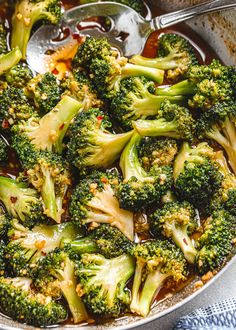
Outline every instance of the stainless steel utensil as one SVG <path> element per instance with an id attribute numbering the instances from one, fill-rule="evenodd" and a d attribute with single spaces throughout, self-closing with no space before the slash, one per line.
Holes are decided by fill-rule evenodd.
<path id="1" fill-rule="evenodd" d="M 38 29 L 30 39 L 27 50 L 27 61 L 32 68 L 37 72 L 43 73 L 48 70 L 49 51 L 52 53 L 74 42 L 73 35 L 77 33 L 98 37 L 106 37 L 113 46 L 119 49 L 122 54 L 126 56 L 130 56 L 134 54 L 140 54 L 144 48 L 147 38 L 153 31 L 171 26 L 177 23 L 185 21 L 196 16 L 212 12 L 223 10 L 230 8 L 236 7 L 236 0 L 214 0 L 185 9 L 166 14 L 156 17 L 151 20 L 146 20 L 134 10 L 122 4 L 111 2 L 99 2 L 75 7 L 65 12 L 62 20 L 60 26 L 45 25 Z M 78 23 L 95 16 L 107 17 L 110 21 L 110 27 L 109 31 L 104 32 L 99 29 L 89 27 L 82 30 L 78 30 Z M 70 32 L 68 36 L 59 41 L 55 41 L 64 28 L 69 28 Z"/>

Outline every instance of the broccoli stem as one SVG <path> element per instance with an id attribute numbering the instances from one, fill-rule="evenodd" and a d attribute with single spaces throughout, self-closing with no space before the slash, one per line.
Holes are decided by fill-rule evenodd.
<path id="1" fill-rule="evenodd" d="M 21 60 L 22 56 L 22 54 L 19 48 L 20 47 L 15 47 L 14 49 L 6 54 L 0 55 L 0 75 L 4 74 L 6 72 L 16 65 Z"/>
<path id="2" fill-rule="evenodd" d="M 98 247 L 96 243 L 89 237 L 85 237 L 73 241 L 69 243 L 71 250 L 79 254 L 88 253 L 94 253 L 98 252 Z"/>
<path id="3" fill-rule="evenodd" d="M 56 200 L 55 188 L 53 178 L 51 177 L 51 173 L 45 169 L 43 169 L 44 181 L 42 187 L 41 193 L 45 208 L 45 211 L 44 211 L 46 215 L 54 220 L 58 223 L 60 223 L 61 219 L 61 213 L 63 212 L 58 211 L 58 208 Z"/>
<path id="4" fill-rule="evenodd" d="M 121 73 L 122 79 L 128 77 L 143 76 L 160 84 L 164 83 L 163 82 L 164 76 L 164 71 L 162 70 L 157 69 L 153 68 L 149 68 L 141 66 L 128 63 L 123 67 Z"/>
<path id="5" fill-rule="evenodd" d="M 163 58 L 148 58 L 140 55 L 136 55 L 131 58 L 130 62 L 134 64 L 143 66 L 148 67 L 155 68 L 163 70 L 168 70 L 177 68 L 179 66 L 179 62 L 175 60 L 182 57 L 182 54 L 174 54 L 174 57 L 172 53 L 171 53 L 169 54 Z"/>
<path id="6" fill-rule="evenodd" d="M 141 119 L 133 122 L 133 126 L 138 133 L 142 136 L 151 136 L 155 137 L 162 136 L 170 137 L 178 139 L 181 138 L 179 135 L 178 131 L 176 129 L 177 126 L 174 120 L 169 122 L 161 118 L 162 119 L 150 120 L 143 120 Z"/>
<path id="7" fill-rule="evenodd" d="M 188 80 L 184 80 L 171 86 L 166 87 L 161 86 L 157 87 L 156 91 L 155 92 L 156 95 L 165 96 L 171 96 L 188 95 L 192 95 L 195 93 L 196 85 L 192 82 Z"/>
<path id="8" fill-rule="evenodd" d="M 172 232 L 172 238 L 176 244 L 182 251 L 186 259 L 190 264 L 194 264 L 197 252 L 197 251 L 194 246 L 191 239 L 189 237 L 186 230 L 185 226 L 181 226 L 177 227 L 175 226 Z"/>
<path id="9" fill-rule="evenodd" d="M 74 323 L 80 323 L 80 322 L 88 320 L 88 317 L 87 312 L 83 303 L 81 299 L 76 292 L 76 283 L 74 273 L 74 265 L 72 261 L 68 258 L 66 258 L 65 263 L 66 265 L 63 271 L 58 270 L 59 276 L 60 278 L 60 274 L 63 280 L 60 283 L 60 287 L 62 291 L 63 295 L 67 301 L 69 306 L 69 308 L 73 317 Z"/>

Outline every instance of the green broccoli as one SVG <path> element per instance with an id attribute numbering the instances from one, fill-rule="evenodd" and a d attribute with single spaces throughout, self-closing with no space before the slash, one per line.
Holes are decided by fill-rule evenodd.
<path id="1" fill-rule="evenodd" d="M 116 195 L 122 208 L 135 212 L 144 210 L 153 203 L 159 202 L 162 196 L 169 190 L 172 185 L 172 170 L 170 166 L 164 166 L 160 167 L 156 166 L 152 167 L 147 173 L 142 166 L 138 156 L 138 147 L 142 139 L 136 132 L 133 136 L 121 155 L 120 164 L 124 179 L 120 184 L 116 192 Z"/>
<path id="2" fill-rule="evenodd" d="M 197 131 L 200 138 L 208 138 L 218 143 L 226 152 L 228 156 L 230 165 L 236 175 L 236 148 L 235 144 L 236 138 L 236 106 L 235 102 L 231 101 L 232 102 L 220 102 L 202 114 L 198 122 L 197 127 Z"/>
<path id="3" fill-rule="evenodd" d="M 144 77 L 132 77 L 122 80 L 120 85 L 120 89 L 114 96 L 111 103 L 110 109 L 110 113 L 122 128 L 126 130 L 130 129 L 132 126 L 132 121 L 140 119 L 144 119 L 148 117 L 157 115 L 159 112 L 162 104 L 164 100 L 168 99 L 172 103 L 182 104 L 185 98 L 184 96 L 160 96 L 154 95 L 155 90 L 155 86 L 152 81 L 148 80 Z"/>
<path id="4" fill-rule="evenodd" d="M 136 267 L 132 291 L 132 299 L 130 307 L 132 312 L 142 316 L 147 316 L 150 310 L 153 301 L 166 280 L 169 279 L 176 283 L 181 280 L 185 280 L 188 274 L 187 263 L 180 249 L 173 244 L 166 240 L 163 241 L 159 240 L 152 240 L 137 244 L 133 250 L 133 254 L 136 259 Z"/>
<path id="5" fill-rule="evenodd" d="M 69 222 L 57 225 L 45 225 L 41 224 L 36 226 L 31 230 L 21 225 L 15 220 L 13 220 L 8 233 L 9 242 L 5 250 L 5 257 L 11 272 L 15 276 L 31 276 L 37 267 L 37 264 L 41 258 L 45 257 L 49 252 L 60 246 L 61 242 L 68 239 L 73 240 L 80 233 L 75 225 Z"/>
<path id="6" fill-rule="evenodd" d="M 145 136 L 149 136 L 158 137 L 158 136 L 175 138 L 178 139 L 191 140 L 194 138 L 195 130 L 195 121 L 187 108 L 175 104 L 171 104 L 169 100 L 165 100 L 161 105 L 158 115 L 156 119 L 148 120 L 144 120 L 140 119 L 132 123 L 134 127 L 140 135 Z"/>
<path id="7" fill-rule="evenodd" d="M 159 166 L 172 165 L 175 157 L 178 151 L 178 147 L 176 141 L 176 140 L 170 138 L 154 137 L 147 137 L 142 139 L 138 149 L 139 157 L 141 161 L 143 168 L 148 171 L 154 166 Z"/>
<path id="8" fill-rule="evenodd" d="M 27 183 L 18 181 L 11 178 L 0 176 L 0 200 L 4 205 L 7 211 L 11 216 L 20 220 L 25 226 L 30 227 L 34 226 L 36 222 L 42 221 L 45 217 L 43 213 L 43 205 L 41 199 L 36 190 L 29 187 Z"/>
<path id="9" fill-rule="evenodd" d="M 11 222 L 11 218 L 6 212 L 3 208 L 3 207 L 0 206 L 0 240 L 8 241 L 7 240 L 7 235 Z"/>
<path id="10" fill-rule="evenodd" d="M 119 182 L 117 174 L 94 171 L 91 175 L 81 180 L 72 193 L 69 209 L 72 221 L 77 222 L 82 225 L 90 224 L 92 226 L 97 223 L 106 223 L 118 228 L 126 237 L 132 241 L 134 236 L 133 219 L 133 214 L 120 208 L 118 200 L 114 195 Z"/>
<path id="11" fill-rule="evenodd" d="M 79 48 L 72 62 L 74 68 L 82 67 L 88 71 L 92 79 L 93 85 L 101 97 L 105 98 L 109 98 L 109 93 L 118 89 L 119 81 L 126 77 L 139 76 L 143 76 L 158 83 L 163 83 L 164 71 L 158 69 L 145 67 L 128 63 L 126 58 L 118 56 L 118 52 L 113 50 L 106 38 L 98 39 L 91 37 L 87 37 L 84 43 Z"/>
<path id="12" fill-rule="evenodd" d="M 130 62 L 139 65 L 166 70 L 167 70 L 167 78 L 170 80 L 176 80 L 184 76 L 191 65 L 197 65 L 198 61 L 196 57 L 194 49 L 190 43 L 190 42 L 180 35 L 175 34 L 171 33 L 162 34 L 158 41 L 158 57 L 154 58 L 147 58 L 140 55 L 136 55 L 131 58 Z"/>
<path id="13" fill-rule="evenodd" d="M 8 146 L 5 140 L 1 135 L 0 138 L 0 163 L 6 163 L 8 160 Z"/>
<path id="14" fill-rule="evenodd" d="M 144 5 L 142 0 L 117 0 L 119 1 L 111 0 L 122 4 L 123 4 L 130 7 L 135 10 L 139 13 L 141 14 L 143 13 Z M 80 0 L 80 4 L 86 4 L 94 2 L 96 2 L 96 0 Z M 101 0 L 103 1 L 105 0 Z"/>
<path id="15" fill-rule="evenodd" d="M 5 75 L 7 83 L 11 86 L 18 88 L 24 88 L 27 84 L 33 77 L 33 74 L 31 69 L 24 63 L 18 63 L 18 64 L 12 67 Z"/>
<path id="16" fill-rule="evenodd" d="M 77 259 L 81 254 L 86 253 L 99 253 L 109 259 L 117 257 L 123 254 L 127 253 L 131 250 L 133 243 L 118 229 L 108 224 L 101 224 L 96 228 L 89 233 L 89 235 L 72 241 L 70 240 L 64 240 L 63 245 L 70 253 L 70 257 L 73 257 L 73 259 Z"/>
<path id="17" fill-rule="evenodd" d="M 11 44 L 12 48 L 19 47 L 22 53 L 24 59 L 26 59 L 26 52 L 27 46 L 31 33 L 33 27 L 37 22 L 42 20 L 46 20 L 53 24 L 57 24 L 61 17 L 61 9 L 59 0 L 18 0 L 15 5 L 15 9 L 14 13 L 12 17 L 12 33 Z"/>
<path id="18" fill-rule="evenodd" d="M 210 271 L 218 269 L 223 263 L 233 247 L 233 240 L 235 237 L 235 232 L 236 226 L 235 217 L 223 210 L 218 210 L 213 212 L 211 216 L 204 222 L 203 227 L 203 233 L 197 242 L 197 246 L 199 250 L 196 263 L 198 272 L 202 275 Z"/>
<path id="19" fill-rule="evenodd" d="M 14 319 L 20 322 L 29 324 L 38 327 L 47 326 L 57 324 L 66 320 L 68 315 L 66 310 L 64 306 L 58 302 L 53 301 L 50 296 L 45 296 L 32 290 L 31 286 L 32 284 L 32 280 L 28 278 L 23 277 L 21 278 L 0 278 L 0 300 L 1 312 Z"/>
<path id="20" fill-rule="evenodd" d="M 59 249 L 55 249 L 54 251 L 48 253 L 46 257 L 41 259 L 38 264 L 37 270 L 35 273 L 35 282 L 36 288 L 46 295 L 51 295 L 56 298 L 60 297 L 61 293 L 62 293 L 67 302 L 72 315 L 74 323 L 79 323 L 83 321 L 88 321 L 88 316 L 86 310 L 81 299 L 77 293 L 76 288 L 75 267 L 74 262 L 71 261 L 68 256 L 67 253 Z"/>
<path id="21" fill-rule="evenodd" d="M 7 274 L 7 264 L 5 256 L 5 251 L 6 245 L 4 240 L 0 239 L 0 277 L 8 275 Z"/>
<path id="22" fill-rule="evenodd" d="M 25 171 L 26 178 L 40 193 L 42 197 L 44 206 L 44 213 L 49 217 L 59 223 L 61 222 L 61 217 L 64 212 L 63 203 L 65 197 L 68 189 L 71 184 L 71 176 L 68 165 L 61 156 L 45 151 L 37 151 L 29 142 L 24 135 L 14 134 L 12 137 L 12 146 L 15 150 L 21 162 L 22 166 Z"/>
<path id="23" fill-rule="evenodd" d="M 51 111 L 59 102 L 61 98 L 62 90 L 58 81 L 55 75 L 51 73 L 47 72 L 47 73 L 38 75 L 29 81 L 25 88 L 25 93 L 34 103 L 39 112 L 43 115 Z"/>
<path id="24" fill-rule="evenodd" d="M 194 264 L 197 252 L 196 248 L 194 247 L 193 242 L 190 236 L 198 228 L 197 217 L 196 212 L 194 208 L 190 203 L 186 202 L 178 202 L 174 202 L 166 203 L 161 209 L 157 209 L 150 217 L 150 222 L 151 230 L 154 235 L 158 235 L 162 234 L 168 238 L 171 238 L 175 243 L 182 251 L 186 259 L 189 263 Z"/>
<path id="25" fill-rule="evenodd" d="M 64 96 L 61 100 L 53 109 L 41 118 L 36 114 L 32 115 L 27 121 L 21 121 L 13 127 L 14 134 L 21 135 L 28 141 L 28 143 L 33 145 L 36 150 L 42 150 L 53 151 L 61 154 L 63 150 L 63 140 L 65 135 L 72 120 L 81 110 L 82 104 L 69 96 Z"/>
<path id="26" fill-rule="evenodd" d="M 4 23 L 2 22 L 0 22 L 0 54 L 4 54 L 8 52 L 8 48 L 7 37 L 8 32 L 6 28 Z"/>
<path id="27" fill-rule="evenodd" d="M 83 254 L 77 268 L 76 273 L 79 279 L 78 291 L 89 311 L 96 315 L 108 317 L 109 316 L 118 316 L 122 313 L 128 310 L 128 308 L 130 301 L 130 295 L 129 291 L 126 287 L 127 282 L 133 275 L 135 268 L 135 264 L 134 260 L 130 255 L 124 254 L 118 257 L 111 259 L 107 259 L 101 255 L 97 254 Z"/>
<path id="28" fill-rule="evenodd" d="M 175 159 L 174 168 L 174 173 L 175 189 L 178 196 L 181 200 L 185 200 L 191 203 L 198 208 L 203 208 L 207 206 L 214 194 L 220 187 L 222 179 L 222 175 L 219 170 L 217 165 L 214 160 L 214 153 L 212 148 L 205 142 L 201 143 L 194 147 L 192 147 L 186 142 L 184 142 L 179 153 Z"/>
<path id="29" fill-rule="evenodd" d="M 213 60 L 210 65 L 194 65 L 190 67 L 186 75 L 187 80 L 182 81 L 176 84 L 169 87 L 158 87 L 155 94 L 162 96 L 170 96 L 189 95 L 188 105 L 192 108 L 197 109 L 203 110 L 210 109 L 214 105 L 220 102 L 226 101 L 231 101 L 235 96 L 235 90 L 234 86 L 236 78 L 236 72 L 234 68 L 229 66 L 225 66 L 221 64 L 218 60 Z"/>
<path id="30" fill-rule="evenodd" d="M 70 129 L 70 140 L 68 143 L 68 158 L 70 162 L 80 170 L 84 170 L 94 168 L 106 168 L 114 163 L 119 157 L 126 144 L 127 144 L 131 137 L 133 132 L 118 134 L 111 134 L 112 124 L 107 115 L 102 110 L 95 108 L 91 108 L 85 112 L 81 112 L 75 119 Z"/>

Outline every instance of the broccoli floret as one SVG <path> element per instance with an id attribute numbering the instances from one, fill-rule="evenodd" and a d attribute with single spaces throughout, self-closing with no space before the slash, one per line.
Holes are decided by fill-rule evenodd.
<path id="1" fill-rule="evenodd" d="M 152 81 L 148 80 L 144 77 L 132 77 L 126 79 L 121 82 L 119 92 L 117 92 L 112 100 L 110 108 L 110 113 L 120 125 L 120 126 L 126 130 L 130 129 L 132 126 L 132 121 L 140 119 L 144 119 L 148 117 L 157 115 L 164 100 L 167 99 L 172 103 L 178 103 L 182 104 L 185 96 L 160 96 L 154 95 L 155 90 L 155 86 Z"/>
<path id="2" fill-rule="evenodd" d="M 195 121 L 187 108 L 169 103 L 171 102 L 167 100 L 162 103 L 156 119 L 150 120 L 144 120 L 140 119 L 132 123 L 134 127 L 140 135 L 145 136 L 151 136 L 156 137 L 160 136 L 164 137 L 164 136 L 178 139 L 191 140 L 193 139 L 195 132 Z"/>
<path id="3" fill-rule="evenodd" d="M 130 302 L 130 295 L 129 291 L 126 287 L 126 284 L 133 274 L 135 269 L 135 263 L 133 258 L 129 255 L 124 254 L 116 258 L 111 259 L 107 259 L 101 255 L 97 254 L 82 254 L 76 273 L 79 279 L 79 284 L 77 288 L 88 310 L 96 315 L 103 316 L 118 316 L 122 313 L 127 310 Z"/>
<path id="4" fill-rule="evenodd" d="M 146 172 L 142 166 L 138 156 L 138 147 L 141 141 L 142 137 L 135 133 L 121 155 L 120 164 L 124 179 L 117 188 L 116 195 L 122 208 L 135 212 L 145 210 L 147 207 L 155 202 L 159 202 L 161 198 L 170 188 L 172 184 L 172 170 L 170 166 L 164 166 L 160 167 L 156 166 L 152 167 L 150 171 Z"/>
<path id="5" fill-rule="evenodd" d="M 61 8 L 59 0 L 18 0 L 15 6 L 15 10 L 12 19 L 12 33 L 11 44 L 12 48 L 19 47 L 22 53 L 24 59 L 26 59 L 26 52 L 27 46 L 31 33 L 33 27 L 37 22 L 42 20 L 46 20 L 53 24 L 57 24 L 61 17 Z"/>
<path id="6" fill-rule="evenodd" d="M 186 142 L 185 142 L 175 160 L 174 167 L 174 177 L 176 193 L 181 200 L 185 200 L 191 203 L 196 207 L 203 208 L 209 204 L 212 197 L 219 188 L 222 180 L 222 175 L 219 170 L 217 165 L 214 161 L 214 153 L 211 147 L 209 147 L 207 143 L 201 143 L 194 147 L 192 147 Z"/>
<path id="7" fill-rule="evenodd" d="M 12 140 L 12 146 L 16 151 L 25 172 L 26 178 L 40 193 L 42 197 L 44 206 L 44 213 L 57 222 L 61 222 L 61 217 L 64 212 L 63 205 L 64 198 L 71 183 L 71 176 L 68 165 L 61 156 L 45 151 L 37 151 L 23 135 L 15 134 Z"/>
<path id="8" fill-rule="evenodd" d="M 199 250 L 197 257 L 197 268 L 198 272 L 202 275 L 210 271 L 216 270 L 221 266 L 232 249 L 233 245 L 233 238 L 235 238 L 235 231 L 236 225 L 235 218 L 225 211 L 223 210 L 217 210 L 207 219 L 203 225 L 203 233 L 197 242 L 197 246 Z"/>
<path id="9" fill-rule="evenodd" d="M 15 220 L 13 220 L 8 235 L 10 240 L 5 250 L 5 257 L 11 272 L 15 276 L 32 276 L 32 274 L 35 270 L 40 259 L 44 257 L 51 251 L 60 246 L 62 241 L 67 239 L 74 240 L 79 233 L 77 228 L 74 224 L 69 222 L 57 225 L 45 225 L 41 224 L 30 230 L 21 225 Z"/>
<path id="10" fill-rule="evenodd" d="M 190 236 L 196 230 L 198 226 L 196 212 L 193 206 L 189 203 L 184 201 L 185 202 L 171 202 L 164 205 L 162 209 L 158 209 L 150 216 L 150 222 L 151 230 L 154 235 L 158 235 L 162 234 L 168 238 L 171 238 L 175 243 L 182 251 L 186 259 L 189 263 L 194 264 L 197 252 L 196 248 L 194 247 L 193 242 Z"/>
<path id="11" fill-rule="evenodd" d="M 21 120 L 26 120 L 30 118 L 33 113 L 34 109 L 32 107 L 29 103 L 22 89 L 12 87 L 3 90 L 0 94 L 0 120 L 3 128 L 8 128 L 14 124 Z"/>
<path id="12" fill-rule="evenodd" d="M 217 190 L 213 197 L 209 206 L 209 213 L 211 214 L 213 210 L 215 210 L 223 208 L 233 215 L 236 216 L 236 178 L 229 168 L 227 161 L 224 156 L 222 151 L 218 151 L 217 153 L 216 151 L 216 161 L 219 166 L 219 170 L 223 176 L 223 179 L 219 190 Z"/>
<path id="13" fill-rule="evenodd" d="M 159 166 L 172 165 L 175 157 L 178 151 L 178 147 L 175 139 L 167 138 L 159 138 L 147 137 L 142 139 L 138 149 L 139 157 L 141 161 L 142 165 L 147 172 L 155 165 Z"/>
<path id="14" fill-rule="evenodd" d="M 7 33 L 8 33 L 4 23 L 2 22 L 0 22 L 0 54 L 4 54 L 8 52 Z"/>
<path id="15" fill-rule="evenodd" d="M 42 150 L 53 151 L 61 154 L 63 150 L 63 140 L 69 126 L 72 120 L 79 112 L 81 110 L 82 104 L 69 96 L 65 96 L 53 109 L 41 118 L 36 114 L 35 114 L 26 121 L 22 121 L 15 125 L 13 129 L 14 133 L 15 134 L 24 136 L 28 141 L 29 145 L 30 143 L 38 150 Z"/>
<path id="16" fill-rule="evenodd" d="M 185 280 L 188 274 L 187 263 L 180 249 L 173 244 L 166 240 L 163 241 L 159 240 L 153 240 L 152 241 L 148 241 L 136 245 L 133 250 L 133 254 L 136 259 L 136 267 L 132 291 L 132 299 L 130 307 L 132 312 L 142 316 L 147 316 L 151 307 L 151 304 L 166 280 L 169 279 L 176 283 L 181 280 Z"/>
<path id="17" fill-rule="evenodd" d="M 38 222 L 44 219 L 42 202 L 36 190 L 31 188 L 24 182 L 17 181 L 11 178 L 0 176 L 0 200 L 4 205 L 7 211 L 11 216 L 20 220 L 25 226 L 32 227 Z"/>
<path id="18" fill-rule="evenodd" d="M 93 89 L 87 73 L 83 70 L 79 69 L 75 70 L 73 70 L 73 74 L 69 73 L 64 79 L 61 84 L 61 86 L 64 91 L 63 95 L 68 95 L 76 99 L 83 104 L 83 110 L 86 111 L 90 109 L 92 107 L 96 107 L 100 108 L 103 104 L 104 103 L 100 100 L 99 100 L 96 93 Z"/>
<path id="19" fill-rule="evenodd" d="M 158 83 L 162 83 L 163 81 L 164 71 L 158 69 L 145 67 L 128 63 L 126 58 L 118 56 L 118 52 L 114 51 L 111 46 L 105 38 L 101 39 L 96 39 L 92 37 L 87 37 L 85 41 L 78 49 L 77 53 L 72 62 L 74 68 L 81 67 L 88 70 L 95 88 L 101 97 L 105 98 L 109 98 L 109 94 L 113 89 L 117 89 L 120 80 L 127 77 L 138 76 L 143 76 Z"/>
<path id="20" fill-rule="evenodd" d="M 70 251 L 70 256 L 72 256 L 76 259 L 79 256 L 84 253 L 99 253 L 109 259 L 117 257 L 129 252 L 133 245 L 131 241 L 125 236 L 123 234 L 120 230 L 107 224 L 101 224 L 91 232 L 88 236 L 76 239 L 77 240 L 66 242 L 68 241 L 64 240 L 63 244 L 68 251 Z"/>
<path id="21" fill-rule="evenodd" d="M 3 207 L 0 206 L 0 240 L 8 241 L 7 240 L 7 235 L 11 222 L 11 218 L 6 212 L 3 208 Z"/>
<path id="22" fill-rule="evenodd" d="M 77 293 L 76 290 L 75 266 L 73 262 L 68 257 L 67 253 L 59 249 L 55 249 L 54 251 L 48 253 L 46 257 L 40 260 L 35 275 L 35 284 L 38 289 L 45 294 L 48 294 L 58 298 L 62 293 L 67 302 L 72 315 L 74 323 L 79 323 L 83 321 L 88 321 L 88 316 L 86 310 L 81 299 Z"/>
<path id="23" fill-rule="evenodd" d="M 37 293 L 31 289 L 32 280 L 28 278 L 23 277 L 21 278 L 0 278 L 0 300 L 1 312 L 16 320 L 20 322 L 29 324 L 37 327 L 53 325 L 61 322 L 67 319 L 67 312 L 64 306 L 61 304 L 52 300 L 51 296 L 45 296 L 41 294 Z"/>
<path id="24" fill-rule="evenodd" d="M 24 63 L 18 63 L 18 64 L 11 68 L 6 74 L 6 80 L 9 85 L 18 88 L 24 88 L 31 79 L 33 78 L 33 74 L 31 69 Z"/>
<path id="25" fill-rule="evenodd" d="M 235 90 L 234 86 L 236 78 L 236 72 L 233 67 L 221 65 L 218 60 L 213 60 L 210 65 L 194 65 L 190 67 L 186 76 L 188 79 L 176 84 L 169 87 L 160 87 L 156 89 L 156 94 L 162 96 L 168 96 L 187 95 L 191 96 L 188 101 L 189 107 L 196 109 L 205 110 L 211 108 L 215 104 L 225 101 L 226 102 L 232 100 L 232 98 L 235 98 Z"/>
<path id="26" fill-rule="evenodd" d="M 33 100 L 36 107 L 39 110 L 40 114 L 45 114 L 52 110 L 59 102 L 61 98 L 62 90 L 57 80 L 56 76 L 48 72 L 44 74 L 38 75 L 29 81 L 25 87 L 25 92 L 28 97 Z"/>
<path id="27" fill-rule="evenodd" d="M 167 34 L 163 34 L 158 41 L 158 57 L 154 58 L 147 58 L 140 55 L 136 55 L 131 58 L 130 62 L 139 65 L 156 68 L 164 70 L 167 70 L 167 78 L 172 81 L 176 80 L 185 75 L 185 74 L 191 65 L 197 65 L 198 61 L 193 48 L 189 41 L 181 36 L 176 34 L 169 33 Z"/>
<path id="28" fill-rule="evenodd" d="M 96 108 L 92 108 L 85 112 L 81 112 L 75 119 L 70 129 L 70 140 L 68 143 L 68 158 L 70 162 L 79 169 L 83 170 L 91 168 L 106 168 L 114 163 L 119 157 L 126 144 L 127 144 L 133 132 L 118 134 L 114 134 L 108 131 L 112 129 L 112 124 L 107 115 L 101 110 Z"/>
<path id="29" fill-rule="evenodd" d="M 5 139 L 3 139 L 0 135 L 0 163 L 6 163 L 8 160 L 8 145 L 6 143 Z"/>
<path id="30" fill-rule="evenodd" d="M 5 254 L 6 244 L 4 240 L 0 239 L 0 277 L 5 276 L 7 276 L 7 262 L 5 256 Z"/>
<path id="31" fill-rule="evenodd" d="M 80 181 L 80 182 L 75 189 L 72 194 L 69 208 L 72 221 L 75 221 L 83 225 L 89 224 L 93 225 L 95 223 L 106 223 L 116 227 L 126 236 L 131 240 L 133 240 L 133 214 L 120 208 L 118 200 L 114 195 L 119 182 L 117 176 L 110 173 L 106 173 L 95 171 L 89 176 Z"/>
<path id="32" fill-rule="evenodd" d="M 235 102 L 220 102 L 202 114 L 198 121 L 197 128 L 198 134 L 200 138 L 208 138 L 215 141 L 223 147 L 226 152 L 228 156 L 230 165 L 236 175 L 236 148 L 235 144 L 236 140 L 236 106 Z"/>
<path id="33" fill-rule="evenodd" d="M 142 14 L 143 12 L 144 5 L 142 0 L 117 0 L 119 1 L 111 0 L 122 4 L 123 4 L 130 7 L 138 12 L 138 13 Z M 80 4 L 86 4 L 94 2 L 96 2 L 96 0 L 80 0 Z"/>

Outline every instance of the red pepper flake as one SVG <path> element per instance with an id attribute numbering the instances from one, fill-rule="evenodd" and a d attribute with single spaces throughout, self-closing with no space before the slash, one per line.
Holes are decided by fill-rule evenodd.
<path id="1" fill-rule="evenodd" d="M 183 240 L 186 246 L 187 245 L 188 245 L 186 238 L 183 239 Z"/>
<path id="2" fill-rule="evenodd" d="M 101 178 L 101 182 L 106 183 L 108 182 L 107 178 L 103 177 L 105 178 Z"/>
<path id="3" fill-rule="evenodd" d="M 11 196 L 10 199 L 13 204 L 15 204 L 17 201 L 17 197 Z"/>
<path id="4" fill-rule="evenodd" d="M 59 128 L 59 130 L 63 130 L 63 129 L 65 125 L 65 123 L 63 123 Z"/>
<path id="5" fill-rule="evenodd" d="M 9 121 L 5 119 L 4 119 L 2 123 L 2 128 L 6 129 L 10 127 Z"/>
<path id="6" fill-rule="evenodd" d="M 97 116 L 97 120 L 100 121 L 101 121 L 105 118 L 102 116 Z"/>
<path id="7" fill-rule="evenodd" d="M 51 72 L 56 75 L 60 72 L 56 69 L 56 68 Z"/>

